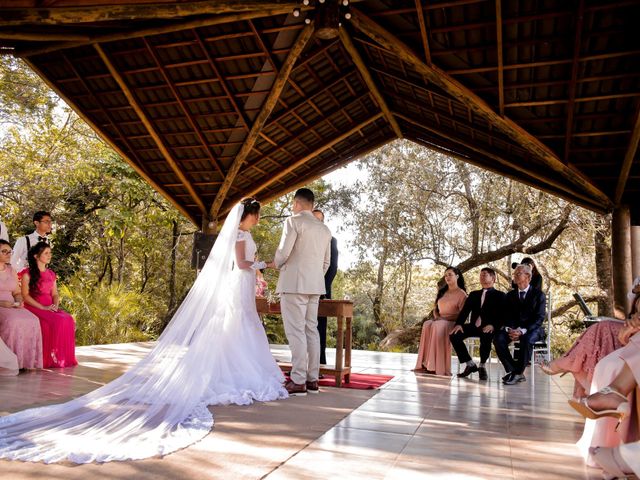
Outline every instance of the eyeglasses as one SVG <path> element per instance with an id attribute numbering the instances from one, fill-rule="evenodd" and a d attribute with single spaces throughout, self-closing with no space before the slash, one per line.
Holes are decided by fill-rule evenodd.
<path id="1" fill-rule="evenodd" d="M 47 224 L 50 224 L 48 225 L 52 224 L 52 221 L 51 220 L 41 220 L 37 222 Z"/>
<path id="2" fill-rule="evenodd" d="M 0 253 L 3 254 L 11 254 L 12 252 L 12 250 L 10 249 L 2 249 L 4 250 L 0 250 Z"/>

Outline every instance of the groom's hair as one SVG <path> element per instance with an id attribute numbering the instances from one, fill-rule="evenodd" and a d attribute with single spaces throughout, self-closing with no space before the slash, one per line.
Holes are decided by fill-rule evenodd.
<path id="1" fill-rule="evenodd" d="M 308 203 L 308 204 L 313 205 L 315 201 L 315 197 L 313 192 L 310 189 L 306 188 L 302 188 L 297 190 L 294 196 L 295 201 L 296 200 L 303 200 Z"/>

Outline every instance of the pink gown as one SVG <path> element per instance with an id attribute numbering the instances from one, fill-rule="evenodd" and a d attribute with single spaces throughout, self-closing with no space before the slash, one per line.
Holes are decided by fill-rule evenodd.
<path id="1" fill-rule="evenodd" d="M 587 328 L 568 351 L 561 357 L 554 361 L 553 366 L 572 373 L 575 379 L 574 392 L 574 398 L 580 398 L 586 396 L 589 390 L 597 363 L 603 358 L 615 350 L 619 349 L 622 345 L 618 339 L 618 334 L 625 324 L 621 322 L 607 321 L 601 321 Z"/>
<path id="2" fill-rule="evenodd" d="M 0 307 L 0 337 L 17 358 L 18 368 L 23 369 L 29 369 L 42 368 L 43 364 L 42 353 L 42 338 L 40 324 L 37 317 L 24 308 L 10 308 Z M 14 302 L 13 292 L 18 289 L 17 278 L 11 266 L 7 265 L 6 269 L 0 273 L 0 300 Z"/>
<path id="3" fill-rule="evenodd" d="M 75 354 L 75 322 L 72 316 L 65 311 L 60 309 L 56 312 L 41 309 L 25 304 L 26 308 L 38 317 L 42 332 L 43 354 L 43 368 L 68 367 L 77 365 Z M 31 297 L 45 307 L 53 304 L 53 299 L 51 294 L 56 278 L 55 273 L 47 268 L 41 275 L 37 285 L 37 291 L 30 290 Z M 20 276 L 30 272 L 26 269 L 20 272 Z"/>
<path id="4" fill-rule="evenodd" d="M 453 327 L 467 297 L 467 293 L 460 289 L 453 291 L 448 291 L 438 301 L 439 314 L 436 318 L 427 321 L 423 324 L 416 369 L 426 369 L 430 371 L 434 371 L 436 375 L 451 375 L 451 344 L 449 338 L 449 332 Z"/>

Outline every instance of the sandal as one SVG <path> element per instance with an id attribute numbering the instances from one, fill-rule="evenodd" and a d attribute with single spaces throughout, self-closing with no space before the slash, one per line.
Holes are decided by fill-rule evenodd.
<path id="1" fill-rule="evenodd" d="M 570 373 L 568 371 L 560 370 L 554 370 L 551 366 L 551 362 L 547 362 L 546 360 L 539 364 L 540 369 L 546 374 L 551 376 L 555 375 L 560 374 L 560 377 L 562 377 L 568 373 Z"/>
<path id="2" fill-rule="evenodd" d="M 596 447 L 594 448 L 590 448 L 589 451 L 593 460 L 603 471 L 603 476 L 605 480 L 624 479 L 629 478 L 633 473 L 620 454 L 618 448 L 610 448 Z"/>
<path id="3" fill-rule="evenodd" d="M 624 418 L 630 414 L 630 406 L 627 397 L 612 388 L 608 386 L 596 392 L 604 395 L 613 394 L 623 399 L 616 409 L 595 410 L 588 405 L 588 401 L 589 397 L 585 397 L 578 400 L 573 399 L 569 400 L 569 404 L 579 413 L 585 418 L 594 419 L 605 417 L 613 417 L 618 419 L 618 423 L 616 427 L 616 431 Z"/>

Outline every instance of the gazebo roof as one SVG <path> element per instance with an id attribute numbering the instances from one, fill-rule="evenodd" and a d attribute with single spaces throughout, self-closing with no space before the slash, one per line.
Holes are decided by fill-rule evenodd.
<path id="1" fill-rule="evenodd" d="M 267 201 L 306 183 L 400 136 L 566 198 L 595 211 L 604 212 L 623 202 L 631 205 L 634 223 L 640 222 L 640 164 L 637 153 L 640 136 L 640 46 L 638 1 L 552 0 L 351 1 L 347 7 L 336 0 L 301 2 L 244 0 L 232 1 L 128 1 L 19 0 L 0 2 L 0 50 L 23 58 L 148 181 L 196 224 L 223 216 L 236 201 L 249 193 Z"/>

